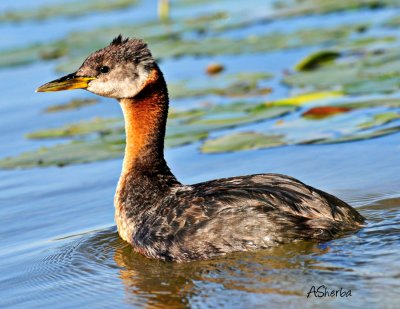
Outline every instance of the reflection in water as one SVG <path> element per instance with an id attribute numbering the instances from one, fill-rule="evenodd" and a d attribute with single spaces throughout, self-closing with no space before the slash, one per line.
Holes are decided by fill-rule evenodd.
<path id="1" fill-rule="evenodd" d="M 314 256 L 323 254 L 329 249 L 320 249 L 316 244 L 303 242 L 297 244 L 282 246 L 278 248 L 251 253 L 243 253 L 233 254 L 226 257 L 209 261 L 203 261 L 179 264 L 175 263 L 168 263 L 150 260 L 133 253 L 129 245 L 116 249 L 114 257 L 116 264 L 121 267 L 120 276 L 125 286 L 128 302 L 139 303 L 137 297 L 146 297 L 148 306 L 152 308 L 162 308 L 166 305 L 177 308 L 187 307 L 199 297 L 207 297 L 204 293 L 203 285 L 210 285 L 215 290 L 236 290 L 245 292 L 287 295 L 304 295 L 302 291 L 288 287 L 283 281 L 286 275 L 285 270 L 297 269 L 301 271 L 316 263 Z M 273 282 L 279 282 L 278 286 Z"/>
<path id="2" fill-rule="evenodd" d="M 245 303 L 251 306 L 270 307 L 281 306 L 298 308 L 323 305 L 327 307 L 348 306 L 350 301 L 344 298 L 326 299 L 305 296 L 312 286 L 326 285 L 331 289 L 352 289 L 351 305 L 358 306 L 368 298 L 372 307 L 392 307 L 400 299 L 396 292 L 399 288 L 400 256 L 398 251 L 400 214 L 400 198 L 378 202 L 361 208 L 361 213 L 368 218 L 368 225 L 358 232 L 326 243 L 299 242 L 252 253 L 239 253 L 213 260 L 179 264 L 149 260 L 134 252 L 129 245 L 120 239 L 115 228 L 83 234 L 69 239 L 56 240 L 58 247 L 43 252 L 35 264 L 7 283 L 9 287 L 17 286 L 26 292 L 18 295 L 10 295 L 4 305 L 17 303 L 34 306 L 81 307 L 93 306 L 98 307 L 118 306 L 158 308 L 215 307 L 222 305 L 229 307 L 239 307 Z M 29 293 L 39 290 L 43 293 Z"/>

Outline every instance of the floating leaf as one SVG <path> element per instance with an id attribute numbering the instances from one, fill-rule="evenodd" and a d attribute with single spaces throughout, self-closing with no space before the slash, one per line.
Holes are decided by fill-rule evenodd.
<path id="1" fill-rule="evenodd" d="M 115 140 L 100 139 L 92 141 L 73 141 L 68 143 L 46 148 L 41 148 L 35 151 L 27 152 L 15 157 L 7 158 L 0 160 L 0 168 L 6 169 L 13 168 L 30 168 L 40 166 L 63 166 L 73 164 L 94 162 L 96 161 L 115 158 L 122 157 L 124 148 L 124 140 Z"/>
<path id="2" fill-rule="evenodd" d="M 216 63 L 211 63 L 213 64 L 209 64 L 206 68 L 206 73 L 209 75 L 214 75 L 219 73 L 223 71 L 224 70 L 224 66 L 220 64 Z"/>
<path id="3" fill-rule="evenodd" d="M 392 6 L 396 7 L 400 4 L 395 0 L 349 0 L 345 1 L 329 0 L 297 0 L 293 1 L 281 1 L 277 2 L 279 5 L 279 9 L 283 11 L 287 10 L 289 12 L 285 15 L 292 16 L 296 16 L 306 14 L 322 14 L 339 11 L 359 9 L 376 9 L 388 6 Z M 291 13 L 292 15 L 288 15 Z"/>
<path id="4" fill-rule="evenodd" d="M 179 83 L 169 85 L 169 92 L 173 98 L 191 97 L 200 96 L 205 96 L 213 94 L 223 96 L 251 96 L 270 93 L 271 89 L 267 87 L 259 87 L 258 83 L 262 80 L 271 79 L 271 74 L 264 72 L 242 72 L 235 74 L 225 74 L 204 79 L 196 80 L 192 80 L 188 82 L 183 81 Z"/>
<path id="5" fill-rule="evenodd" d="M 395 36 L 389 35 L 385 35 L 387 36 L 371 37 L 364 37 L 351 40 L 344 42 L 341 43 L 335 46 L 336 49 L 341 50 L 347 51 L 368 50 L 373 50 L 376 48 L 381 48 L 382 46 L 389 45 L 397 42 L 397 37 Z"/>
<path id="6" fill-rule="evenodd" d="M 337 58 L 340 57 L 340 53 L 336 51 L 331 51 L 328 50 L 324 51 L 319 51 L 315 53 L 309 55 L 303 59 L 297 64 L 296 63 L 295 69 L 298 71 L 309 71 L 314 69 L 324 64 L 331 62 Z"/>
<path id="7" fill-rule="evenodd" d="M 392 93 L 400 89 L 400 75 L 396 77 L 383 77 L 360 80 L 344 85 L 344 92 L 350 95 L 359 95 L 377 93 Z"/>
<path id="8" fill-rule="evenodd" d="M 340 63 L 336 62 L 328 66 L 318 68 L 312 71 L 299 71 L 296 73 L 285 76 L 284 83 L 292 87 L 326 91 L 339 89 L 346 94 L 356 95 L 375 93 L 391 93 L 400 89 L 400 60 L 398 56 L 400 52 L 399 47 L 389 47 L 385 50 L 377 52 L 358 52 L 351 55 Z"/>
<path id="9" fill-rule="evenodd" d="M 96 118 L 89 121 L 83 121 L 79 123 L 72 124 L 59 128 L 43 130 L 27 134 L 27 138 L 34 139 L 57 138 L 72 137 L 77 136 L 81 136 L 93 133 L 98 133 L 102 135 L 108 135 L 114 132 L 121 132 L 123 129 L 123 120 L 116 118 Z"/>
<path id="10" fill-rule="evenodd" d="M 193 126 L 203 126 L 209 129 L 210 131 L 218 129 L 234 127 L 245 124 L 271 119 L 285 115 L 297 109 L 296 107 L 288 106 L 270 106 L 266 104 L 251 105 L 241 104 L 237 104 L 236 111 L 223 110 L 218 111 L 217 108 L 211 111 L 207 114 L 205 116 L 194 119 L 186 124 Z M 240 107 L 243 110 L 239 110 Z"/>
<path id="11" fill-rule="evenodd" d="M 396 120 L 400 119 L 400 113 L 398 112 L 385 112 L 387 113 L 383 113 L 374 115 L 372 120 L 363 123 L 358 126 L 362 129 L 369 129 L 389 123 L 395 120 Z"/>
<path id="12" fill-rule="evenodd" d="M 116 33 L 123 33 L 129 36 L 142 37 L 148 41 L 150 48 L 157 59 L 164 59 L 174 57 L 193 55 L 209 55 L 253 53 L 307 46 L 329 42 L 343 42 L 361 25 L 350 25 L 316 29 L 302 29 L 293 33 L 273 33 L 236 39 L 232 39 L 224 37 L 205 37 L 193 39 L 183 38 L 183 34 L 193 31 L 197 32 L 201 29 L 205 30 L 209 29 L 209 24 L 188 26 L 180 18 L 167 25 L 157 21 L 147 21 L 143 23 L 131 25 L 119 25 L 87 31 L 75 32 L 60 40 L 41 45 L 36 44 L 19 48 L 0 51 L 0 66 L 6 66 L 29 63 L 42 59 L 44 55 L 53 55 L 50 58 L 60 55 L 65 56 L 65 61 L 58 66 L 59 70 L 70 72 L 77 69 L 88 54 L 94 50 L 104 47 L 112 40 Z"/>
<path id="13" fill-rule="evenodd" d="M 386 25 L 384 26 L 395 27 L 393 28 L 398 27 L 400 26 L 400 16 L 396 15 L 394 16 L 389 19 L 384 23 Z"/>
<path id="14" fill-rule="evenodd" d="M 203 109 L 198 108 L 200 109 L 194 108 L 196 109 L 182 110 L 170 109 L 168 116 L 169 121 L 172 119 L 182 119 L 189 120 L 193 118 L 196 118 L 205 114 L 207 112 Z"/>
<path id="15" fill-rule="evenodd" d="M 268 135 L 259 133 L 251 132 L 242 132 L 223 136 L 215 139 L 207 140 L 201 148 L 201 151 L 205 153 L 213 153 L 230 152 L 234 151 L 256 149 L 273 147 L 280 146 L 285 144 L 284 136 L 280 135 Z"/>
<path id="16" fill-rule="evenodd" d="M 301 115 L 304 117 L 310 119 L 321 119 L 333 116 L 339 114 L 351 111 L 351 109 L 346 107 L 334 106 L 317 106 L 319 107 L 314 107 L 308 110 Z"/>
<path id="17" fill-rule="evenodd" d="M 205 37 L 202 39 L 184 39 L 178 35 L 173 35 L 169 33 L 164 34 L 164 37 L 150 37 L 146 31 L 143 31 L 143 35 L 149 43 L 150 48 L 157 59 L 164 59 L 191 55 L 194 56 L 207 56 L 225 54 L 231 54 L 256 53 L 268 51 L 301 47 L 334 41 L 340 42 L 346 39 L 356 27 L 347 25 L 346 27 L 340 26 L 335 28 L 325 29 L 306 29 L 300 30 L 294 33 L 274 33 L 262 35 L 258 35 L 237 39 L 233 39 L 222 37 Z M 58 68 L 68 71 L 75 69 L 77 64 L 82 61 L 82 56 L 75 60 L 76 54 L 82 55 L 83 51 L 98 49 L 98 43 L 100 40 L 104 41 L 104 32 L 97 32 L 93 33 L 85 33 L 84 39 L 79 37 L 84 33 L 74 34 L 75 38 L 67 38 L 66 41 L 79 41 L 83 45 L 86 37 L 91 37 L 94 42 L 86 42 L 87 46 L 83 46 L 74 53 L 71 51 L 70 56 L 66 58 L 69 63 L 67 63 Z M 133 27 L 130 29 L 124 29 L 126 34 L 138 35 L 137 29 Z M 123 31 L 114 28 L 113 34 L 118 33 Z M 101 37 L 96 40 L 100 35 Z"/>
<path id="18" fill-rule="evenodd" d="M 299 106 L 318 101 L 323 100 L 340 97 L 344 96 L 343 95 L 343 93 L 339 91 L 329 91 L 325 92 L 316 92 L 308 93 L 300 95 L 282 99 L 271 102 L 274 105 L 299 105 Z"/>
<path id="19" fill-rule="evenodd" d="M 95 12 L 100 12 L 121 9 L 137 4 L 135 0 L 86 0 L 84 1 L 80 1 L 68 2 L 64 4 L 54 4 L 41 6 L 35 9 L 11 10 L 6 11 L 0 14 L 0 22 L 16 22 L 36 20 L 43 20 L 59 16 L 70 17 L 75 17 L 84 15 Z"/>
<path id="20" fill-rule="evenodd" d="M 50 106 L 45 109 L 45 112 L 50 113 L 65 111 L 78 109 L 82 107 L 97 104 L 99 101 L 96 99 L 72 99 L 71 101 L 65 104 L 54 105 Z"/>
<path id="21" fill-rule="evenodd" d="M 400 98 L 393 98 L 381 97 L 383 98 L 365 100 L 342 103 L 337 104 L 337 106 L 352 109 L 372 108 L 377 107 L 400 107 Z"/>
<path id="22" fill-rule="evenodd" d="M 165 146 L 169 148 L 172 148 L 185 145 L 191 144 L 198 141 L 205 139 L 208 137 L 208 132 L 194 132 L 190 133 L 186 133 L 181 135 L 167 135 L 165 142 Z"/>
<path id="23" fill-rule="evenodd" d="M 380 137 L 395 133 L 398 133 L 400 130 L 400 126 L 398 126 L 394 127 L 386 128 L 374 131 L 364 132 L 366 131 L 359 131 L 352 134 L 343 135 L 336 138 L 321 139 L 313 140 L 305 142 L 307 144 L 327 144 L 338 143 L 358 141 L 363 140 Z"/>

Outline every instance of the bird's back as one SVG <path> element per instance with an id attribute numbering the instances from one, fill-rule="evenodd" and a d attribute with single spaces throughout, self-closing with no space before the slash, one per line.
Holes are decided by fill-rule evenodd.
<path id="1" fill-rule="evenodd" d="M 260 174 L 238 177 L 219 179 L 189 186 L 176 187 L 167 195 L 150 211 L 134 237 L 134 242 L 141 247 L 140 252 L 150 256 L 167 260 L 183 261 L 208 258 L 236 251 L 246 251 L 265 248 L 299 239 L 329 240 L 341 232 L 359 228 L 365 219 L 360 214 L 346 203 L 333 196 L 309 186 L 291 177 L 278 174 Z"/>

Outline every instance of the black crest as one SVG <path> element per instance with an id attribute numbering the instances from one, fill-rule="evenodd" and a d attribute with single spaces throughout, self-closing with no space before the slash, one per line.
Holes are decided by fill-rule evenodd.
<path id="1" fill-rule="evenodd" d="M 112 42 L 111 41 L 111 45 L 119 45 L 125 43 L 129 40 L 128 38 L 124 39 L 123 39 L 121 34 L 119 35 L 117 36 L 119 37 L 114 38 Z"/>

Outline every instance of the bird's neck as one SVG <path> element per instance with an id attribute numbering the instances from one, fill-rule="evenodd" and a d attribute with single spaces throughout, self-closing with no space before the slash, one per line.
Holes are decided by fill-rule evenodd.
<path id="1" fill-rule="evenodd" d="M 120 103 L 123 112 L 125 123 L 126 143 L 125 154 L 122 171 L 122 175 L 133 174 L 137 176 L 144 174 L 159 174 L 172 175 L 164 159 L 164 141 L 168 111 L 168 93 L 166 84 L 163 76 L 160 70 L 156 68 L 150 74 L 148 81 L 143 89 L 135 98 L 121 99 Z"/>
<path id="2" fill-rule="evenodd" d="M 156 68 L 151 74 L 146 84 L 139 94 L 130 99 L 121 99 L 120 103 L 124 115 L 126 135 L 126 145 L 123 166 L 114 201 L 115 207 L 115 218 L 120 236 L 133 245 L 133 238 L 138 228 L 138 223 L 146 212 L 151 211 L 158 207 L 160 201 L 176 187 L 181 185 L 170 171 L 164 159 L 164 141 L 168 108 L 168 96 L 166 83 L 160 70 Z"/>

